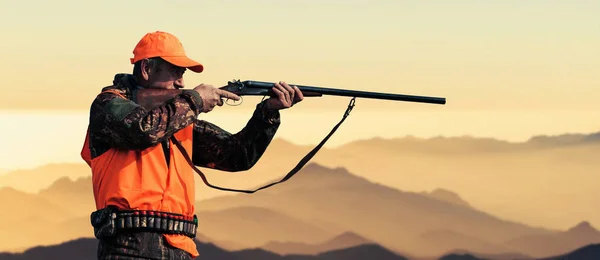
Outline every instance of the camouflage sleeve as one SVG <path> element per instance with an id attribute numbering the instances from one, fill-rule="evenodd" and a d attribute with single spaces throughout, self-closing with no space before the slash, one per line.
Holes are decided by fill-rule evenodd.
<path id="1" fill-rule="evenodd" d="M 211 123 L 201 120 L 196 121 L 194 129 L 193 148 L 192 158 L 195 165 L 232 172 L 248 170 L 259 160 L 272 140 L 280 124 L 280 115 L 278 110 L 269 110 L 264 106 L 265 102 L 261 102 L 257 106 L 252 116 L 244 128 L 237 133 L 232 134 Z"/>
<path id="2" fill-rule="evenodd" d="M 196 91 L 186 91 L 167 101 L 162 105 L 150 110 L 146 109 L 132 101 L 110 93 L 103 93 L 97 96 L 92 104 L 90 114 L 90 133 L 94 138 L 95 143 L 101 143 L 105 146 L 116 147 L 124 149 L 144 149 L 148 147 L 153 146 L 167 139 L 177 131 L 189 125 L 195 121 L 202 108 L 202 100 Z"/>

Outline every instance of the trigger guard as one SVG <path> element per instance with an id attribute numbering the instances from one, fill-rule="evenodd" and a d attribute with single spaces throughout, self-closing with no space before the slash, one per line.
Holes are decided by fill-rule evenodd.
<path id="1" fill-rule="evenodd" d="M 232 99 L 227 98 L 225 101 L 225 103 L 231 106 L 236 106 L 240 105 L 243 101 L 243 96 L 240 96 L 240 100 L 239 103 L 236 104 L 236 101 L 232 100 L 233 101 L 229 101 Z"/>

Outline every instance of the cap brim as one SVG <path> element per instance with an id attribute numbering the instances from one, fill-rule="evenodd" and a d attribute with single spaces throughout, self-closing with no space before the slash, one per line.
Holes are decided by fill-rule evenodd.
<path id="1" fill-rule="evenodd" d="M 161 58 L 170 63 L 177 66 L 187 68 L 194 72 L 199 73 L 203 71 L 203 65 L 196 61 L 184 56 L 162 56 Z"/>

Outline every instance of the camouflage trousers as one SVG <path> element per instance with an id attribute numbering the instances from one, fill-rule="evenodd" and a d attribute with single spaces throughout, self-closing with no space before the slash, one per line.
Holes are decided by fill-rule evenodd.
<path id="1" fill-rule="evenodd" d="M 167 243 L 162 234 L 150 232 L 137 232 L 135 233 L 127 233 L 119 234 L 113 237 L 100 239 L 98 245 L 97 254 L 98 260 L 132 260 L 136 259 L 157 260 L 190 260 L 194 258 L 187 252 L 178 248 L 173 247 Z"/>

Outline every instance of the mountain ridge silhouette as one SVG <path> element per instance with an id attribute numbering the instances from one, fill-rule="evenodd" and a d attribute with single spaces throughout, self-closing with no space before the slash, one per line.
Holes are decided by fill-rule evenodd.
<path id="1" fill-rule="evenodd" d="M 294 254 L 306 254 L 315 255 L 324 252 L 334 250 L 340 248 L 346 248 L 361 245 L 375 243 L 373 241 L 351 231 L 346 231 L 324 241 L 321 241 L 309 244 L 310 243 L 277 241 L 269 241 L 260 247 L 264 249 L 281 255 Z"/>
<path id="2" fill-rule="evenodd" d="M 372 244 L 333 250 L 316 255 L 281 255 L 262 249 L 256 248 L 232 251 L 228 251 L 221 248 L 210 243 L 206 243 L 196 240 L 196 245 L 201 255 L 195 259 L 244 260 L 268 260 L 272 259 L 283 260 L 296 260 L 300 259 L 311 260 L 363 259 L 374 256 L 381 260 L 407 260 L 407 258 L 394 253 L 381 246 Z M 0 253 L 0 260 L 14 260 L 33 259 L 48 260 L 52 259 L 71 260 L 96 260 L 97 239 L 93 238 L 78 238 L 63 243 L 46 246 L 39 246 L 30 248 L 21 253 Z"/>
<path id="3" fill-rule="evenodd" d="M 341 227 L 328 230 L 328 225 L 317 225 L 316 227 L 327 231 L 320 236 L 306 235 L 302 240 L 320 240 L 342 230 L 347 230 L 368 237 L 372 240 L 397 252 L 405 252 L 411 255 L 421 255 L 406 249 L 389 245 L 394 238 L 391 233 L 382 241 L 379 234 L 368 234 L 370 229 L 383 230 L 387 228 L 384 223 L 390 226 L 399 227 L 396 220 L 389 219 L 383 221 L 374 219 L 373 225 L 367 228 L 362 227 L 358 219 L 353 222 L 339 221 L 339 215 L 336 210 L 328 212 L 328 208 L 341 207 L 342 215 L 356 215 L 363 211 L 378 212 L 385 219 L 393 215 L 386 216 L 392 207 L 405 207 L 401 215 L 395 215 L 400 219 L 404 218 L 404 224 L 400 220 L 400 225 L 406 225 L 405 232 L 417 225 L 417 230 L 423 226 L 432 226 L 431 230 L 415 231 L 412 236 L 404 237 L 405 241 L 414 241 L 420 234 L 444 229 L 443 225 L 436 229 L 430 224 L 416 224 L 423 219 L 428 221 L 435 220 L 439 214 L 444 214 L 447 222 L 455 226 L 462 222 L 463 228 L 468 228 L 475 223 L 487 219 L 497 219 L 490 223 L 502 223 L 512 225 L 511 223 L 476 209 L 462 206 L 454 203 L 436 199 L 419 193 L 402 191 L 395 188 L 372 182 L 364 178 L 353 174 L 343 167 L 331 168 L 314 163 L 310 163 L 292 181 L 252 195 L 238 194 L 215 199 L 234 199 L 236 203 L 217 203 L 225 208 L 221 209 L 210 208 L 206 201 L 199 200 L 197 204 L 198 213 L 203 214 L 211 210 L 230 212 L 234 209 L 256 209 L 261 212 L 275 212 L 296 218 L 308 223 L 331 222 L 335 218 L 337 223 L 342 223 Z M 87 188 L 75 187 L 70 185 L 89 185 L 89 180 L 81 179 L 75 181 L 64 179 L 56 182 L 56 186 L 49 187 L 46 191 L 59 196 L 82 197 L 88 196 L 88 201 L 92 204 L 91 192 Z M 282 203 L 287 203 L 288 197 L 294 201 L 295 210 L 288 211 L 263 205 L 244 204 L 246 200 L 254 198 L 259 199 L 269 197 L 266 204 L 273 198 L 280 197 Z M 234 244 L 241 242 L 229 237 L 219 237 L 218 233 L 226 233 L 228 221 L 220 221 L 218 217 L 210 222 L 215 226 L 214 230 L 206 235 L 218 241 L 228 241 Z M 460 239 L 448 239 L 460 242 L 451 248 L 438 247 L 435 252 L 440 253 L 459 248 L 478 251 L 483 248 L 470 248 L 465 240 L 461 244 Z M 278 224 L 265 227 L 259 225 L 245 232 L 249 234 L 270 229 L 277 233 L 279 228 Z M 89 232 L 88 222 L 89 212 L 85 212 L 85 216 L 81 214 L 74 214 L 77 218 L 71 221 L 77 221 L 88 228 L 85 232 Z M 272 235 L 254 245 L 242 245 L 248 247 L 264 245 L 269 240 L 279 240 L 279 235 Z M 497 253 L 508 253 L 515 251 L 525 254 L 529 254 L 530 250 L 526 248 L 519 250 L 506 250 L 495 252 L 481 252 L 486 254 Z M 454 231 L 461 237 L 482 237 L 459 229 Z M 311 208 L 311 199 L 316 194 L 320 201 L 316 208 Z M 313 212 L 324 212 L 329 214 L 328 218 L 321 219 Z M 374 205 L 372 201 L 382 201 L 388 203 L 389 207 Z M 223 216 L 229 215 L 252 216 L 250 212 L 240 213 L 233 214 L 223 213 Z M 477 229 L 484 230 L 493 228 L 496 224 L 486 224 Z M 489 241 L 501 248 L 504 244 L 505 240 Z M 552 235 L 558 231 L 542 229 L 542 234 Z M 346 211 L 357 205 L 361 205 L 359 211 Z M 351 198 L 347 201 L 326 200 L 336 198 Z M 531 234 L 525 234 L 511 239 L 528 238 Z M 426 239 L 420 242 L 426 245 L 432 242 Z M 60 189 L 67 189 L 64 194 L 60 196 Z M 531 228 L 521 224 L 515 223 L 519 227 Z M 540 232 L 538 228 L 532 228 L 531 231 Z M 472 220 L 472 214 L 480 215 Z M 257 219 L 265 219 L 265 215 L 261 215 Z M 16 195 L 8 195 L 13 200 Z M 423 214 L 433 214 L 427 218 Z M 205 227 L 201 231 L 211 231 Z M 484 235 L 482 240 L 486 240 L 488 236 Z M 422 251 L 432 249 L 423 247 Z M 447 218 L 457 213 L 456 217 Z M 581 228 L 587 226 L 580 223 Z M 563 248 L 558 245 L 557 250 Z M 583 240 L 577 243 L 588 242 Z"/>
<path id="4" fill-rule="evenodd" d="M 368 244 L 328 251 L 317 255 L 305 255 L 295 254 L 281 255 L 262 249 L 253 249 L 230 251 L 221 248 L 213 244 L 196 240 L 197 248 L 201 255 L 195 259 L 202 260 L 214 259 L 225 260 L 268 260 L 272 259 L 283 260 L 359 260 L 367 259 L 390 260 L 426 260 L 423 258 L 409 258 L 395 253 L 377 244 Z M 20 260 L 29 259 L 48 260 L 52 259 L 71 260 L 96 260 L 97 240 L 94 238 L 77 238 L 62 243 L 45 246 L 39 246 L 30 248 L 21 253 L 6 253 L 0 252 L 0 260 Z M 568 259 L 587 260 L 598 259 L 600 256 L 600 244 L 590 244 L 560 255 L 556 255 L 545 258 L 541 258 L 538 260 L 561 260 Z M 492 256 L 480 256 L 476 254 L 468 252 L 456 252 L 443 255 L 439 257 L 427 259 L 429 260 L 509 260 L 501 256 L 496 258 Z"/>

